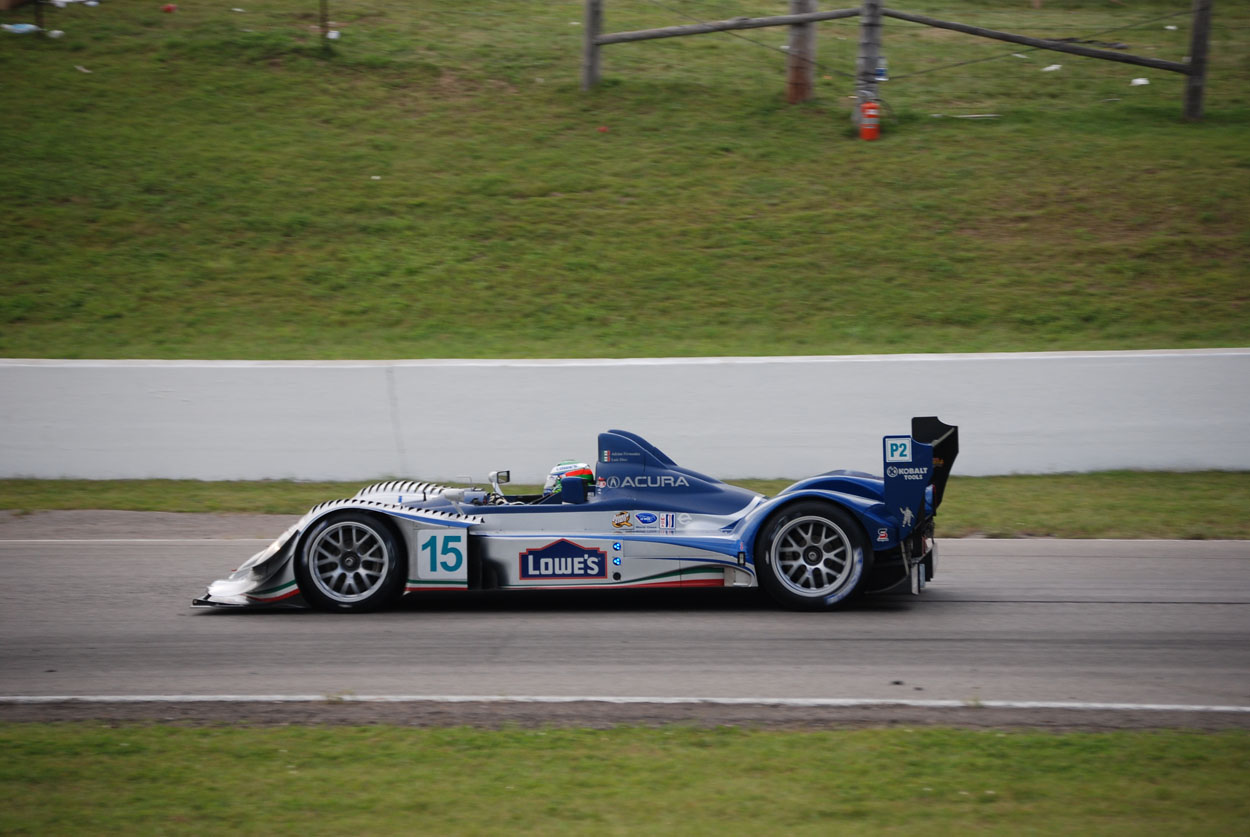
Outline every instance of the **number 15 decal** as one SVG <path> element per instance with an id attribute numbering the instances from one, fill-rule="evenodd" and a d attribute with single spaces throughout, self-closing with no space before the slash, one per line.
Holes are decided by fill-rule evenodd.
<path id="1" fill-rule="evenodd" d="M 418 562 L 417 577 L 425 579 L 439 578 L 463 580 L 468 577 L 465 556 L 466 535 L 462 533 L 431 532 L 421 534 L 419 545 L 420 558 Z"/>

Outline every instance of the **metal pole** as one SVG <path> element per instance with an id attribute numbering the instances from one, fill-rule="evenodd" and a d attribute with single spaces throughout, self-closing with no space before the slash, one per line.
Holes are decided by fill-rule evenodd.
<path id="1" fill-rule="evenodd" d="M 810 22 L 790 26 L 787 59 L 787 101 L 791 104 L 807 101 L 813 98 L 815 75 L 816 29 L 815 24 Z M 804 14 L 816 11 L 816 0 L 790 0 L 790 14 Z"/>
<path id="2" fill-rule="evenodd" d="M 581 89 L 586 91 L 599 84 L 601 71 L 600 58 L 600 45 L 596 43 L 602 27 L 602 0 L 586 0 L 585 4 L 584 25 L 584 42 Z"/>
<path id="3" fill-rule="evenodd" d="M 1208 57 L 1212 0 L 1194 0 L 1188 74 L 1185 85 L 1184 118 L 1190 121 L 1197 121 L 1203 119 L 1203 105 Z"/>
<path id="4" fill-rule="evenodd" d="M 881 0 L 863 0 L 860 11 L 861 23 L 859 53 L 856 77 L 856 95 L 859 106 L 868 101 L 878 102 L 876 71 L 880 57 L 882 9 Z M 851 117 L 857 125 L 861 115 L 858 106 Z"/>

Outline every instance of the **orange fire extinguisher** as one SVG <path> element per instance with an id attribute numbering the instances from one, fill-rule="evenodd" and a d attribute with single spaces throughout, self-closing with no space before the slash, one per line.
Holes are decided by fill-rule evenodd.
<path id="1" fill-rule="evenodd" d="M 860 135 L 862 140 L 876 140 L 879 136 L 879 122 L 880 112 L 879 105 L 873 101 L 865 101 L 860 106 Z"/>

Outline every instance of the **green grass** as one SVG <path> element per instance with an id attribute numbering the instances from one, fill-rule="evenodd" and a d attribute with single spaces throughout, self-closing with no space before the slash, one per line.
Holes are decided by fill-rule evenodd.
<path id="1" fill-rule="evenodd" d="M 1119 471 L 1088 474 L 986 477 L 952 477 L 938 520 L 939 537 L 977 536 L 1006 537 L 1250 539 L 1250 520 L 1243 512 L 1250 504 L 1250 472 L 1143 472 Z M 207 482 L 184 480 L 73 480 L 61 481 L 0 479 L 0 509 L 27 511 L 54 509 L 116 509 L 142 511 L 301 514 L 319 501 L 354 495 L 362 483 L 302 482 Z M 740 480 L 735 483 L 772 496 L 789 484 L 788 480 Z M 534 486 L 509 486 L 512 494 L 539 490 Z"/>
<path id="2" fill-rule="evenodd" d="M 652 728 L 507 730 L 303 727 L 247 729 L 74 725 L 0 725 L 0 741 L 8 757 L 0 767 L 0 830 L 7 834 L 229 833 L 270 834 L 427 833 L 521 834 L 654 833 L 709 834 L 949 834 L 966 833 L 1229 834 L 1241 831 L 1250 809 L 1243 782 L 1250 765 L 1250 737 L 1244 732 L 1204 735 L 1179 732 L 1079 734 L 974 732 L 939 728 L 820 732 L 773 732 L 730 729 Z"/>
<path id="3" fill-rule="evenodd" d="M 63 38 L 0 37 L 5 104 L 0 126 L 1 356 L 275 358 L 734 355 L 1184 347 L 1247 345 L 1250 190 L 1250 6 L 1216 5 L 1207 121 L 1193 126 L 1179 120 L 1182 76 L 1041 51 L 905 78 L 907 74 L 1013 50 L 1013 46 L 893 21 L 884 30 L 891 71 L 883 140 L 864 144 L 848 130 L 848 81 L 858 32 L 855 20 L 821 24 L 819 101 L 787 107 L 781 54 L 723 34 L 606 47 L 604 85 L 588 95 L 578 91 L 581 0 L 483 0 L 474 4 L 384 0 L 329 4 L 345 36 L 328 53 L 317 47 L 312 0 L 274 0 L 240 13 L 199 3 L 162 15 L 156 2 L 47 10 Z M 1029 34 L 1078 37 L 1189 8 L 1188 1 L 1048 2 L 1037 12 L 1020 0 L 909 0 L 904 8 Z M 1178 59 L 1187 51 L 1188 18 L 1184 15 L 1109 34 L 1139 53 Z M 608 0 L 605 26 L 612 31 L 688 22 L 643 0 Z M 680 10 L 705 19 L 780 13 L 785 4 L 769 0 L 694 0 Z M 784 29 L 743 33 L 774 48 L 785 42 Z M 995 111 L 998 120 L 932 119 L 932 115 Z M 28 7 L 0 14 L 3 21 L 29 20 Z"/>

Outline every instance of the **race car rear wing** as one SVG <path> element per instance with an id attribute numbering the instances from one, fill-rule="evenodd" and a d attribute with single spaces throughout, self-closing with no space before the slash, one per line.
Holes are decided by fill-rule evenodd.
<path id="1" fill-rule="evenodd" d="M 884 499 L 889 514 L 897 521 L 901 531 L 909 531 L 937 509 L 941 502 L 946 484 L 958 450 L 957 427 L 944 424 L 936 417 L 914 417 L 910 436 L 887 436 L 883 438 L 884 480 Z M 932 510 L 926 509 L 925 496 L 929 485 L 933 486 Z"/>
<path id="2" fill-rule="evenodd" d="M 911 421 L 911 437 L 917 441 L 933 447 L 933 473 L 931 482 L 934 488 L 934 510 L 941 504 L 946 484 L 958 452 L 958 427 L 945 424 L 933 415 L 928 417 L 913 417 Z"/>

